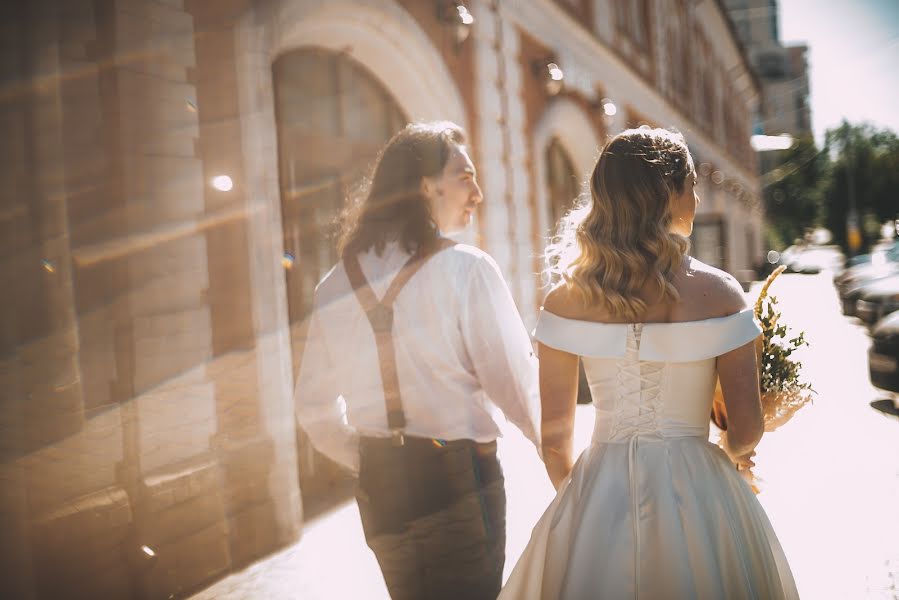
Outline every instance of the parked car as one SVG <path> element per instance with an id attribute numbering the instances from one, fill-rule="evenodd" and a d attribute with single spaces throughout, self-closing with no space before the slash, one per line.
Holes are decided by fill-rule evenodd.
<path id="1" fill-rule="evenodd" d="M 858 303 L 867 292 L 877 292 L 881 282 L 894 276 L 899 274 L 899 264 L 887 269 L 882 269 L 874 273 L 869 273 L 867 277 L 853 280 L 850 287 L 847 287 L 840 290 L 840 297 L 843 314 L 847 316 L 858 316 Z"/>
<path id="2" fill-rule="evenodd" d="M 890 314 L 877 322 L 872 331 L 871 335 L 873 343 L 869 351 L 869 374 L 872 384 L 880 388 L 894 392 L 899 392 L 899 311 Z"/>
<path id="3" fill-rule="evenodd" d="M 847 260 L 845 269 L 835 274 L 833 280 L 837 288 L 842 294 L 846 289 L 857 286 L 860 279 L 871 279 L 889 270 L 891 263 L 899 263 L 899 241 L 891 241 L 878 243 L 870 254 L 853 257 Z"/>
<path id="4" fill-rule="evenodd" d="M 849 268 L 834 278 L 834 283 L 837 289 L 843 308 L 843 314 L 853 317 L 856 313 L 856 303 L 864 291 L 866 286 L 888 277 L 899 274 L 899 250 L 885 253 L 875 262 L 859 265 Z"/>
<path id="5" fill-rule="evenodd" d="M 877 262 L 882 259 L 884 254 L 899 245 L 899 241 L 895 240 L 885 240 L 875 244 L 870 253 L 858 255 L 848 258 L 845 265 L 847 268 L 862 264 L 869 264 L 873 262 Z"/>
<path id="6" fill-rule="evenodd" d="M 816 274 L 822 271 L 837 271 L 843 268 L 846 259 L 839 246 L 831 245 L 822 246 L 810 245 L 801 248 L 796 252 L 788 256 L 786 263 L 789 271 L 796 273 L 811 274 Z"/>
<path id="7" fill-rule="evenodd" d="M 780 253 L 777 263 L 779 265 L 784 265 L 788 267 L 795 260 L 796 260 L 804 249 L 804 246 L 798 245 L 791 245 Z"/>
<path id="8" fill-rule="evenodd" d="M 859 297 L 856 303 L 856 315 L 866 323 L 872 326 L 885 316 L 899 309 L 899 273 L 876 281 L 862 287 Z"/>
<path id="9" fill-rule="evenodd" d="M 862 254 L 854 256 L 848 258 L 845 263 L 845 267 L 848 268 L 859 265 L 864 264 L 871 264 L 873 255 L 871 254 Z"/>

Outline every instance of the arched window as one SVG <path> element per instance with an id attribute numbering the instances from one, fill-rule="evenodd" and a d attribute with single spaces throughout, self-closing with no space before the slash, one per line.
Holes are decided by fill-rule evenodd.
<path id="1" fill-rule="evenodd" d="M 279 172 L 287 298 L 294 374 L 298 372 L 304 337 L 303 319 L 309 313 L 316 284 L 337 261 L 335 225 L 347 197 L 362 180 L 384 143 L 407 122 L 396 103 L 379 81 L 363 67 L 342 53 L 308 48 L 289 52 L 272 64 L 279 160 Z M 315 451 L 300 429 L 297 438 L 304 502 L 327 496 L 342 477 L 338 468 Z"/>
<path id="2" fill-rule="evenodd" d="M 545 152 L 546 164 L 546 178 L 548 191 L 549 219 L 553 230 L 564 215 L 574 204 L 579 192 L 579 182 L 571 158 L 558 139 L 553 137 Z"/>
<path id="3" fill-rule="evenodd" d="M 380 147 L 407 122 L 397 104 L 379 81 L 360 65 L 341 53 L 312 48 L 293 51 L 278 58 L 273 65 L 281 201 L 289 316 L 291 324 L 299 322 L 309 310 L 315 285 L 337 259 L 333 225 L 344 205 L 345 198 L 372 164 Z"/>

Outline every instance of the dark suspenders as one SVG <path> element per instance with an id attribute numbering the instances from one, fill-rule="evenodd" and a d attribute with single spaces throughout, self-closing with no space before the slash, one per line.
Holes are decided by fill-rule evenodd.
<path id="1" fill-rule="evenodd" d="M 404 430 L 406 423 L 399 386 L 393 335 L 393 324 L 394 318 L 393 303 L 404 286 L 432 255 L 456 244 L 452 241 L 443 239 L 438 245 L 436 251 L 429 254 L 417 252 L 408 260 L 391 283 L 384 297 L 379 301 L 365 278 L 356 255 L 346 256 L 343 260 L 346 272 L 355 294 L 367 316 L 375 336 L 387 414 L 387 420 L 395 445 L 404 444 Z"/>

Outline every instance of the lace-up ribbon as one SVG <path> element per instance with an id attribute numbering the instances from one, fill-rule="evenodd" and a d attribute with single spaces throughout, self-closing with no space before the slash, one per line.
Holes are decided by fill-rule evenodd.
<path id="1" fill-rule="evenodd" d="M 661 379 L 664 372 L 664 364 L 643 363 L 639 359 L 639 351 L 642 329 L 641 325 L 632 325 L 629 332 L 625 357 L 619 361 L 616 377 L 617 383 L 617 397 L 615 414 L 608 441 L 617 442 L 627 440 L 628 446 L 627 452 L 629 485 L 632 503 L 632 523 L 634 542 L 635 587 L 639 587 L 640 575 L 640 547 L 639 508 L 637 468 L 637 454 L 640 438 L 646 436 L 661 438 L 658 420 L 661 395 Z"/>

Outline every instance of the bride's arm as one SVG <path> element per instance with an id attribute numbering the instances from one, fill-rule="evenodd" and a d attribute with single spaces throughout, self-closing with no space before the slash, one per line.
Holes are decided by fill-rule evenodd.
<path id="1" fill-rule="evenodd" d="M 727 431 L 724 439 L 724 449 L 738 467 L 750 467 L 754 449 L 761 439 L 764 427 L 760 398 L 759 375 L 754 340 L 717 357 L 716 365 L 727 415 Z M 719 299 L 721 304 L 725 305 L 728 313 L 733 313 L 747 308 L 745 296 L 733 277 L 725 276 Z"/>
<path id="2" fill-rule="evenodd" d="M 549 477 L 557 490 L 573 467 L 572 444 L 578 382 L 578 356 L 538 343 L 540 391 L 541 403 L 541 433 L 543 458 Z"/>
<path id="3" fill-rule="evenodd" d="M 764 429 L 760 400 L 759 381 L 754 343 L 751 342 L 718 357 L 717 367 L 727 413 L 728 426 L 725 445 L 725 450 L 734 462 L 739 465 L 748 466 L 753 450 L 761 439 Z"/>
<path id="4" fill-rule="evenodd" d="M 725 451 L 738 467 L 750 467 L 754 449 L 761 439 L 764 429 L 760 397 L 758 369 L 754 342 L 750 341 L 717 357 L 716 366 L 721 387 L 726 411 L 727 432 L 723 439 Z M 715 269 L 709 269 L 699 281 L 704 302 L 720 316 L 732 315 L 748 308 L 747 299 L 739 283 L 730 275 Z"/>

